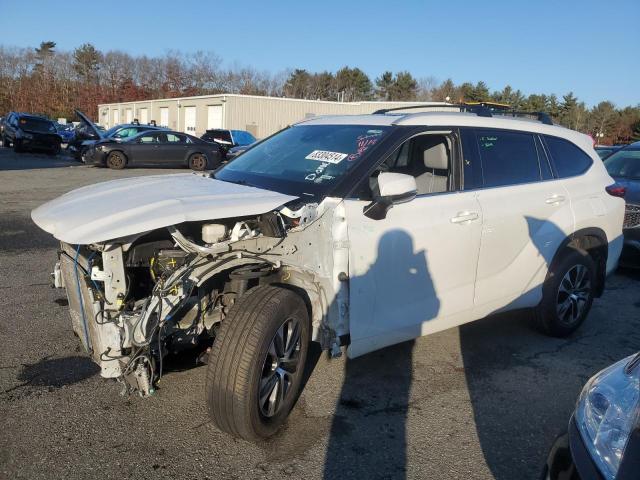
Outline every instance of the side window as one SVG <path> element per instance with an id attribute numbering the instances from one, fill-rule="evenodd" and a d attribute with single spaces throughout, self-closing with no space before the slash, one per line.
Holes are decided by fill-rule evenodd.
<path id="1" fill-rule="evenodd" d="M 407 174 L 415 177 L 418 195 L 449 192 L 452 178 L 451 171 L 452 166 L 451 157 L 451 137 L 441 134 L 424 134 L 412 138 L 404 143 L 389 156 L 383 167 L 383 171 Z"/>
<path id="2" fill-rule="evenodd" d="M 540 168 L 534 135 L 527 133 L 493 130 L 484 130 L 476 129 L 475 135 L 482 166 L 483 187 L 495 187 L 535 182 L 541 179 Z"/>
<path id="3" fill-rule="evenodd" d="M 167 142 L 172 143 L 185 143 L 185 138 L 182 136 L 170 133 L 166 135 L 167 141 Z"/>
<path id="4" fill-rule="evenodd" d="M 578 175 L 584 173 L 592 164 L 592 159 L 585 152 L 569 141 L 556 137 L 545 135 L 544 138 L 552 158 L 557 173 L 560 178 L 564 178 Z"/>
<path id="5" fill-rule="evenodd" d="M 140 137 L 138 141 L 140 143 L 146 144 L 151 143 L 158 143 L 158 141 L 157 134 L 148 134 Z"/>

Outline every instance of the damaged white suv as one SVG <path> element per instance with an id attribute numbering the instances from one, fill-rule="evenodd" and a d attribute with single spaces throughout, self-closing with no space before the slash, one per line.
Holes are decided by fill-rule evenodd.
<path id="1" fill-rule="evenodd" d="M 62 242 L 54 274 L 55 285 L 66 288 L 73 328 L 105 377 L 120 379 L 127 390 L 149 395 L 163 372 L 163 358 L 170 352 L 210 345 L 206 392 L 210 416 L 221 430 L 252 441 L 270 436 L 283 423 L 299 394 L 308 346 L 313 341 L 336 356 L 344 346 L 351 357 L 478 319 L 497 311 L 533 307 L 541 330 L 553 335 L 568 335 L 585 319 L 594 298 L 602 293 L 606 275 L 615 268 L 621 249 L 624 204 L 586 135 L 552 125 L 544 114 L 531 119 L 496 114 L 483 107 L 458 111 L 327 117 L 305 120 L 259 143 L 214 173 L 149 176 L 112 181 L 77 189 L 32 211 L 33 221 Z"/>

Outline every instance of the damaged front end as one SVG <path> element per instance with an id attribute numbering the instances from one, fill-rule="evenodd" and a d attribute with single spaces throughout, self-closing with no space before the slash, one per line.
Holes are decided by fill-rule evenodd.
<path id="1" fill-rule="evenodd" d="M 346 224 L 342 204 L 338 199 L 327 198 L 320 204 L 293 203 L 261 214 L 217 220 L 188 221 L 109 241 L 77 245 L 62 241 L 59 258 L 54 273 L 54 283 L 66 289 L 73 328 L 94 361 L 101 366 L 101 376 L 121 380 L 126 393 L 136 392 L 143 396 L 152 394 L 163 373 L 163 360 L 168 354 L 199 347 L 203 352 L 216 340 L 216 332 L 239 297 L 258 285 L 271 284 L 294 290 L 305 299 L 312 322 L 312 339 L 321 343 L 322 347 L 339 355 L 340 339 L 348 335 L 347 292 L 348 248 Z"/>

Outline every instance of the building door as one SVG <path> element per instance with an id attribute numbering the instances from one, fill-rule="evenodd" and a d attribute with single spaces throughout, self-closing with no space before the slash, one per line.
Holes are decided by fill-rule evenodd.
<path id="1" fill-rule="evenodd" d="M 206 108 L 208 108 L 208 118 L 207 129 L 211 130 L 212 129 L 219 129 L 223 128 L 223 118 L 222 105 L 210 105 Z"/>
<path id="2" fill-rule="evenodd" d="M 148 113 L 148 109 L 146 108 L 140 108 L 139 111 L 139 118 L 140 124 L 145 125 L 149 123 Z"/>
<path id="3" fill-rule="evenodd" d="M 127 109 L 125 112 L 125 116 L 126 122 L 127 124 L 131 124 L 133 120 L 133 113 L 132 109 Z"/>
<path id="4" fill-rule="evenodd" d="M 111 126 L 115 126 L 119 124 L 120 122 L 119 116 L 120 112 L 119 110 L 114 110 L 113 113 L 113 125 Z"/>
<path id="5" fill-rule="evenodd" d="M 160 110 L 160 126 L 167 127 L 169 126 L 169 108 L 167 107 L 161 107 Z"/>
<path id="6" fill-rule="evenodd" d="M 196 131 L 196 106 L 190 106 L 188 107 L 184 107 L 184 131 L 189 134 L 194 135 Z"/>

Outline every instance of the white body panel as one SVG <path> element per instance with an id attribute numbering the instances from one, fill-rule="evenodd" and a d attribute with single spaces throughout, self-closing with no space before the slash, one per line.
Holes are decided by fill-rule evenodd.
<path id="1" fill-rule="evenodd" d="M 222 105 L 209 105 L 207 108 L 207 129 L 219 129 L 223 128 L 223 116 Z"/>
<path id="2" fill-rule="evenodd" d="M 72 191 L 35 209 L 31 217 L 38 226 L 60 240 L 72 244 L 89 244 L 127 236 L 188 221 L 208 220 L 260 214 L 274 209 L 296 198 L 276 192 L 224 182 L 196 174 L 176 174 L 130 178 L 111 181 L 85 187 Z"/>
<path id="3" fill-rule="evenodd" d="M 484 216 L 475 294 L 476 316 L 480 318 L 508 305 L 514 308 L 533 307 L 540 301 L 542 293 L 541 287 L 549 265 L 559 246 L 574 230 L 574 221 L 567 192 L 560 179 L 547 181 L 478 190 L 478 197 Z"/>
<path id="4" fill-rule="evenodd" d="M 368 202 L 352 200 L 345 201 L 350 247 L 350 303 L 349 318 L 351 343 L 348 356 L 354 357 L 383 347 L 455 326 L 472 320 L 474 289 L 482 217 L 475 191 L 422 196 L 403 204 L 395 205 L 383 220 L 372 220 L 363 215 L 363 208 Z M 455 223 L 454 218 L 475 213 L 476 219 Z"/>

